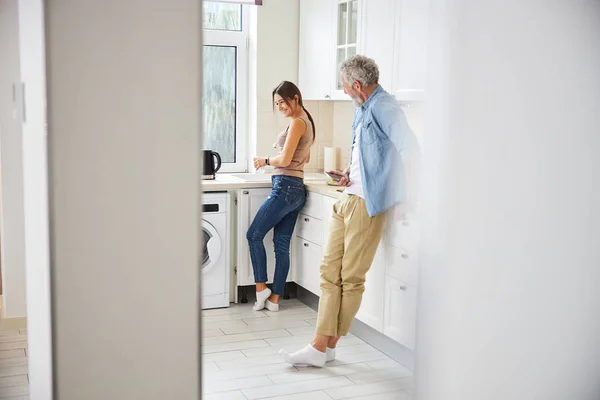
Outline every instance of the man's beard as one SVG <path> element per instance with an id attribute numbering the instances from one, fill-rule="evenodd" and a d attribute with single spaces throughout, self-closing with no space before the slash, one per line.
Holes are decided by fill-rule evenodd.
<path id="1" fill-rule="evenodd" d="M 351 98 L 354 104 L 355 108 L 359 108 L 362 107 L 363 103 L 359 98 L 351 96 Z"/>

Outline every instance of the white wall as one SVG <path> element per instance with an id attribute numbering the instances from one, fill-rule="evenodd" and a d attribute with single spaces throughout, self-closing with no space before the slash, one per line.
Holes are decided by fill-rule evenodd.
<path id="1" fill-rule="evenodd" d="M 199 237 L 201 105 L 201 1 L 149 2 L 145 0 L 120 1 L 46 0 L 46 19 L 50 186 L 51 250 L 56 397 L 60 399 L 199 399 Z"/>
<path id="2" fill-rule="evenodd" d="M 429 52 L 428 129 L 425 135 L 426 173 L 423 185 L 423 221 L 416 358 L 416 393 L 419 400 L 458 399 L 504 399 L 591 400 L 599 398 L 600 338 L 600 246 L 600 157 L 600 1 L 496 1 L 432 0 L 432 45 Z"/>
<path id="3" fill-rule="evenodd" d="M 52 364 L 51 333 L 48 206 L 48 181 L 47 160 L 45 68 L 43 4 L 41 0 L 19 0 L 19 26 L 21 73 L 22 80 L 25 84 L 26 118 L 23 124 L 23 161 L 25 228 L 25 265 L 27 288 L 28 343 L 30 395 L 31 399 L 52 399 Z"/>
<path id="4" fill-rule="evenodd" d="M 21 121 L 22 115 L 22 94 L 20 82 L 18 1 L 14 0 L 5 0 L 0 3 L 0 149 L 0 178 L 1 182 L 0 193 L 0 211 L 1 217 L 0 236 L 1 246 L 0 250 L 1 260 L 3 292 L 2 315 L 7 318 L 26 317 L 25 288 L 25 243 L 23 181 L 23 155 Z M 13 84 L 15 95 L 13 99 Z"/>

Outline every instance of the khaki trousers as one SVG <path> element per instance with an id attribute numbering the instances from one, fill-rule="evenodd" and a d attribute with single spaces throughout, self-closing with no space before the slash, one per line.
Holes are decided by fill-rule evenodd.
<path id="1" fill-rule="evenodd" d="M 360 307 L 366 274 L 370 268 L 385 227 L 386 220 L 385 212 L 373 217 L 368 216 L 365 201 L 360 196 L 344 194 L 335 205 L 329 233 L 329 239 L 324 251 L 324 256 L 320 267 L 321 281 L 321 292 L 316 329 L 316 334 L 328 336 L 345 336 L 349 331 L 352 322 Z"/>

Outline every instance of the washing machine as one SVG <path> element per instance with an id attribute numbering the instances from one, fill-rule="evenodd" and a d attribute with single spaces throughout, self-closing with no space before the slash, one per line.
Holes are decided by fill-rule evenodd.
<path id="1" fill-rule="evenodd" d="M 201 309 L 229 307 L 230 289 L 231 231 L 230 215 L 231 209 L 231 199 L 229 194 L 224 192 L 204 193 L 203 198 L 201 238 L 202 242 L 201 251 Z"/>

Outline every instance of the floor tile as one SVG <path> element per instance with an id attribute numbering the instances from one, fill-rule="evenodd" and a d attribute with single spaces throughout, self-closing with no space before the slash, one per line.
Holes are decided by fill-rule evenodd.
<path id="1" fill-rule="evenodd" d="M 326 394 L 325 392 L 321 391 L 314 392 L 308 392 L 291 395 L 287 395 L 274 397 L 269 398 L 269 400 L 331 400 L 331 397 Z"/>
<path id="2" fill-rule="evenodd" d="M 226 343 L 210 345 L 202 345 L 201 350 L 203 354 L 224 352 L 236 350 L 248 349 L 262 347 L 268 347 L 269 345 L 263 340 L 253 340 L 251 341 L 246 341 L 230 343 Z"/>
<path id="3" fill-rule="evenodd" d="M 25 349 L 27 346 L 27 342 L 24 340 L 19 340 L 21 341 L 17 341 L 0 343 L 0 351 L 11 350 L 21 349 Z"/>
<path id="4" fill-rule="evenodd" d="M 219 329 L 214 328 L 212 329 L 202 329 L 201 333 L 202 339 L 207 338 L 219 336 L 225 336 L 225 333 Z"/>
<path id="5" fill-rule="evenodd" d="M 354 398 L 362 396 L 384 393 L 398 391 L 408 388 L 412 383 L 412 379 L 408 378 L 407 379 L 393 380 L 357 385 L 349 385 L 345 387 L 333 388 L 324 391 L 334 399 L 341 399 Z"/>
<path id="6" fill-rule="evenodd" d="M 17 349 L 15 350 L 8 350 L 0 351 L 0 359 L 10 358 L 23 357 L 25 356 L 25 350 L 23 349 Z"/>
<path id="7" fill-rule="evenodd" d="M 22 375 L 27 375 L 28 373 L 28 366 L 24 365 L 26 366 L 21 366 L 1 367 L 0 370 L 0 377 L 4 377 Z"/>
<path id="8" fill-rule="evenodd" d="M 0 380 L 0 387 L 5 387 L 14 386 L 25 385 L 29 384 L 27 375 L 18 375 L 16 376 L 1 377 Z"/>
<path id="9" fill-rule="evenodd" d="M 375 370 L 390 368 L 396 368 L 401 366 L 401 364 L 393 360 L 388 358 L 389 359 L 380 360 L 367 363 L 369 366 Z"/>
<path id="10" fill-rule="evenodd" d="M 261 312 L 257 312 L 254 311 L 250 312 L 245 312 L 230 314 L 226 314 L 211 316 L 202 317 L 202 323 L 208 323 L 228 321 L 238 321 L 242 319 L 255 319 L 268 318 L 268 314 Z"/>
<path id="11" fill-rule="evenodd" d="M 246 320 L 246 326 L 238 325 L 221 326 L 219 327 L 226 335 L 233 334 L 246 333 L 270 330 L 293 328 L 293 327 L 310 326 L 305 321 L 292 319 L 281 319 L 270 318 L 265 321 L 261 320 L 261 323 L 254 323 L 249 320 Z"/>
<path id="12" fill-rule="evenodd" d="M 371 371 L 357 374 L 350 376 L 349 375 L 349 379 L 356 384 L 362 384 L 382 381 L 389 380 L 408 378 L 412 375 L 405 367 L 401 367 L 399 368 L 387 369 L 383 369 L 375 371 Z"/>
<path id="13" fill-rule="evenodd" d="M 204 395 L 202 396 L 202 400 L 247 400 L 247 398 L 243 395 L 241 391 L 232 391 L 228 392 L 225 392 L 221 393 Z"/>
<path id="14" fill-rule="evenodd" d="M 29 389 L 28 385 L 18 385 L 20 386 L 0 387 L 0 398 L 4 398 L 12 396 L 19 396 L 28 395 L 29 393 Z"/>
<path id="15" fill-rule="evenodd" d="M 286 396 L 287 399 L 289 395 L 301 393 L 311 390 L 317 391 L 332 388 L 344 387 L 353 385 L 351 381 L 344 377 L 334 377 L 332 378 L 316 379 L 308 381 L 284 384 L 278 384 L 265 387 L 259 387 L 251 389 L 245 389 L 241 391 L 249 400 L 253 400 L 278 396 Z"/>
<path id="16" fill-rule="evenodd" d="M 226 335 L 217 337 L 207 338 L 203 340 L 203 344 L 207 345 L 238 342 L 262 339 L 267 339 L 285 337 L 292 337 L 287 330 L 283 329 L 277 330 L 265 330 L 265 331 L 237 334 Z"/>
<path id="17" fill-rule="evenodd" d="M 412 400 L 412 396 L 408 392 L 404 391 L 393 391 L 395 392 L 390 392 L 370 395 L 353 398 L 356 400 Z"/>
<path id="18" fill-rule="evenodd" d="M 235 390 L 242 390 L 242 394 L 244 389 L 257 388 L 266 389 L 272 387 L 272 382 L 265 376 L 255 376 L 247 378 L 242 378 L 231 380 L 214 382 L 214 381 L 209 379 L 203 380 L 202 391 L 206 394 L 210 394 L 230 391 Z"/>
<path id="19" fill-rule="evenodd" d="M 276 384 L 302 381 L 327 377 L 346 376 L 350 379 L 350 375 L 363 373 L 369 371 L 373 371 L 365 364 L 353 364 L 346 366 L 329 367 L 327 365 L 323 368 L 306 368 L 296 372 L 292 372 L 277 374 L 269 374 L 268 377 Z"/>
<path id="20" fill-rule="evenodd" d="M 305 321 L 307 323 L 312 326 L 316 326 L 317 320 L 316 318 L 311 318 L 313 319 L 309 319 Z"/>
<path id="21" fill-rule="evenodd" d="M 261 366 L 249 367 L 219 369 L 219 371 L 213 372 L 210 375 L 210 380 L 216 382 L 220 381 L 231 380 L 256 376 L 270 376 L 269 374 L 291 373 L 298 372 L 298 370 L 288 363 L 282 362 L 278 364 L 270 364 Z"/>
<path id="22" fill-rule="evenodd" d="M 246 357 L 242 352 L 238 350 L 239 351 L 230 351 L 217 353 L 207 354 L 202 354 L 202 362 L 214 362 L 229 361 L 234 360 L 245 359 Z"/>
<path id="23" fill-rule="evenodd" d="M 0 359 L 0 368 L 4 367 L 24 366 L 28 365 L 28 358 L 26 357 L 18 357 L 16 358 L 10 358 Z"/>
<path id="24" fill-rule="evenodd" d="M 203 376 L 208 374 L 211 378 L 212 379 L 214 373 L 221 370 L 220 369 L 215 362 L 204 362 L 203 360 L 202 365 L 202 372 Z"/>
<path id="25" fill-rule="evenodd" d="M 243 368 L 252 368 L 259 367 L 265 365 L 278 364 L 282 364 L 284 360 L 281 356 L 277 355 L 267 355 L 269 356 L 260 357 L 246 358 L 237 360 L 218 362 L 216 363 L 222 371 L 223 370 Z"/>

